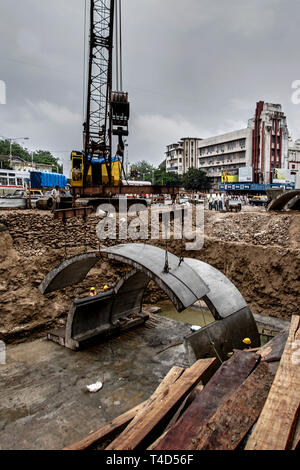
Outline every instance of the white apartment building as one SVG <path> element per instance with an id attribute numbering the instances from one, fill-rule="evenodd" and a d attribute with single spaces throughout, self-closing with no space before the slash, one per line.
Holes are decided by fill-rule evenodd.
<path id="1" fill-rule="evenodd" d="M 294 176 L 296 179 L 296 175 L 300 175 L 300 139 L 299 139 L 294 142 L 290 139 L 289 141 L 288 150 L 288 167 L 290 171 L 292 177 Z"/>
<path id="2" fill-rule="evenodd" d="M 261 101 L 256 104 L 255 116 L 248 121 L 248 126 L 244 129 L 205 139 L 195 138 L 183 138 L 176 144 L 172 144 L 167 147 L 166 158 L 167 162 L 166 167 L 168 171 L 175 171 L 183 175 L 188 169 L 193 167 L 204 170 L 216 189 L 222 181 L 222 175 L 238 173 L 240 167 L 252 167 L 252 183 L 261 184 L 268 184 L 272 183 L 273 170 L 277 168 L 290 169 L 296 173 L 299 169 L 299 152 L 300 142 L 293 143 L 289 138 L 286 117 L 282 111 L 280 104 L 265 103 Z"/>
<path id="3" fill-rule="evenodd" d="M 198 168 L 197 156 L 198 154 L 198 147 L 199 143 L 202 139 L 191 137 L 184 137 L 177 143 L 171 144 L 167 146 L 167 151 L 165 152 L 166 164 L 166 171 L 173 171 L 181 175 L 187 172 L 189 168 Z"/>
<path id="4" fill-rule="evenodd" d="M 228 133 L 215 137 L 202 140 L 199 145 L 198 154 L 198 163 L 197 168 L 204 170 L 210 179 L 213 186 L 214 187 L 221 182 L 222 173 L 225 171 L 229 173 L 241 167 L 246 166 L 246 162 L 250 161 L 251 151 L 251 145 L 249 145 L 251 133 L 251 129 L 247 128 L 241 130 Z"/>

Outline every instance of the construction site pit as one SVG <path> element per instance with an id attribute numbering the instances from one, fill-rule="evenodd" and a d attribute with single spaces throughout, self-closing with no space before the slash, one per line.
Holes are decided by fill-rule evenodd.
<path id="1" fill-rule="evenodd" d="M 0 449 L 61 449 L 82 438 L 149 397 L 173 365 L 188 367 L 188 361 L 183 342 L 193 325 L 204 326 L 215 320 L 202 301 L 179 314 L 162 291 L 153 281 L 149 284 L 144 299 L 145 308 L 150 312 L 150 318 L 144 325 L 78 352 L 71 351 L 47 340 L 46 336 L 49 331 L 65 325 L 70 305 L 74 299 L 87 296 L 92 286 L 100 293 L 106 285 L 113 288 L 129 269 L 120 263 L 103 260 L 92 269 L 82 283 L 43 296 L 38 289 L 46 274 L 66 258 L 100 248 L 95 229 L 99 220 L 94 214 L 88 218 L 86 226 L 81 218 L 68 221 L 66 228 L 47 211 L 29 210 L 0 211 L 0 237 L 1 241 L 0 266 L 0 287 L 1 309 L 0 340 L 6 345 L 6 364 L 0 364 L 1 376 Z M 204 247 L 197 251 L 184 251 L 179 240 L 168 240 L 168 250 L 175 255 L 196 258 L 209 264 L 222 272 L 239 290 L 248 304 L 255 318 L 263 344 L 288 326 L 292 316 L 298 314 L 300 286 L 300 214 L 296 212 L 270 212 L 257 208 L 248 208 L 238 213 L 224 213 L 205 210 Z M 103 387 L 99 393 L 89 393 L 86 386 L 101 380 Z M 147 240 L 149 244 L 165 248 L 164 240 Z M 101 241 L 102 247 L 120 244 L 119 240 Z"/>

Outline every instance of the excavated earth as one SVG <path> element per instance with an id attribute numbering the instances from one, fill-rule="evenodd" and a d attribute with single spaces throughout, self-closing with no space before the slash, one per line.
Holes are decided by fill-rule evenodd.
<path id="1" fill-rule="evenodd" d="M 95 216 L 89 217 L 86 225 L 82 219 L 71 219 L 65 228 L 60 221 L 55 221 L 51 213 L 34 210 L 0 211 L 0 302 L 1 306 L 0 339 L 8 343 L 18 343 L 44 336 L 48 330 L 65 324 L 70 304 L 75 298 L 87 296 L 91 286 L 96 287 L 98 294 L 102 291 L 105 284 L 113 287 L 128 269 L 117 263 L 112 264 L 105 261 L 98 263 L 81 284 L 44 296 L 38 291 L 38 286 L 48 272 L 66 258 L 88 250 L 100 248 L 95 229 L 100 219 Z M 300 213 L 294 212 L 268 213 L 264 210 L 245 207 L 241 213 L 224 213 L 205 211 L 205 238 L 204 247 L 197 251 L 182 251 L 182 243 L 177 240 L 168 241 L 168 250 L 179 256 L 195 257 L 212 265 L 221 271 L 238 287 L 254 313 L 289 320 L 293 314 L 298 313 L 298 302 L 300 291 Z M 165 294 L 151 281 L 144 299 L 146 304 L 154 304 L 165 299 Z M 150 240 L 146 242 L 162 247 L 166 246 L 164 241 Z M 118 240 L 107 240 L 101 246 L 123 243 Z"/>

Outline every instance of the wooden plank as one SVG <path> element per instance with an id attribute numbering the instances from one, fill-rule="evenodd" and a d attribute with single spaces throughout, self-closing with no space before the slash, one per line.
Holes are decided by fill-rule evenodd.
<path id="1" fill-rule="evenodd" d="M 110 436 L 128 424 L 142 410 L 148 405 L 149 399 L 114 419 L 112 422 L 104 426 L 98 430 L 91 434 L 85 438 L 63 449 L 64 450 L 86 450 L 91 447 L 97 445 L 97 442 L 99 446 L 100 441 L 108 440 Z M 184 370 L 182 367 L 174 366 L 169 372 L 160 384 L 152 396 L 156 397 L 160 394 L 164 392 L 168 386 L 176 382 L 176 381 L 182 374 Z"/>
<path id="2" fill-rule="evenodd" d="M 177 381 L 158 396 L 143 412 L 139 414 L 138 418 L 127 427 L 105 450 L 131 450 L 136 449 L 161 421 L 165 418 L 169 411 L 173 409 L 192 389 L 211 368 L 215 366 L 216 358 L 201 359 L 187 369 Z"/>
<path id="3" fill-rule="evenodd" d="M 300 443 L 300 414 L 298 417 L 297 423 L 295 429 L 294 437 L 292 446 L 292 450 L 296 450 L 296 447 L 299 451 Z"/>
<path id="4" fill-rule="evenodd" d="M 104 426 L 98 430 L 90 434 L 90 435 L 83 439 L 64 448 L 63 450 L 86 450 L 95 445 L 100 443 L 100 441 L 107 439 L 115 432 L 119 429 L 126 425 L 133 419 L 135 415 L 141 408 L 146 402 L 146 401 L 133 408 L 121 415 L 116 418 L 110 423 Z"/>
<path id="5" fill-rule="evenodd" d="M 216 372 L 200 394 L 186 411 L 155 448 L 155 450 L 186 450 L 192 440 L 199 432 L 204 422 L 212 416 L 223 400 L 226 400 L 244 381 L 252 371 L 260 358 L 257 354 L 241 351 L 237 351 L 228 361 L 224 362 L 217 372 Z"/>
<path id="6" fill-rule="evenodd" d="M 262 347 L 260 348 L 259 353 L 263 362 L 269 362 L 280 361 L 287 341 L 289 333 L 289 329 L 286 329 L 277 335 L 270 341 Z"/>
<path id="7" fill-rule="evenodd" d="M 270 389 L 275 375 L 271 373 L 270 368 L 267 363 L 260 363 L 257 367 L 230 398 L 224 402 L 211 417 L 205 422 L 197 436 L 193 439 L 187 450 L 232 450 L 236 449 L 258 418 L 267 398 Z"/>
<path id="8" fill-rule="evenodd" d="M 245 448 L 247 450 L 290 450 L 293 444 L 295 429 L 299 415 L 300 399 L 300 316 L 293 316 L 292 319 L 289 334 L 284 351 L 269 394 L 266 403 L 250 437 Z"/>
<path id="9" fill-rule="evenodd" d="M 92 207 L 75 207 L 77 208 L 58 209 L 54 211 L 54 219 L 59 219 L 66 220 L 71 218 L 78 217 L 83 216 L 81 217 L 86 217 L 94 212 L 94 208 Z"/>
<path id="10" fill-rule="evenodd" d="M 197 385 L 186 398 L 178 409 L 174 416 L 172 418 L 162 434 L 153 444 L 147 448 L 147 450 L 151 450 L 155 448 L 155 447 L 164 437 L 168 431 L 177 421 L 183 412 L 194 400 L 203 389 L 204 387 L 201 385 Z"/>

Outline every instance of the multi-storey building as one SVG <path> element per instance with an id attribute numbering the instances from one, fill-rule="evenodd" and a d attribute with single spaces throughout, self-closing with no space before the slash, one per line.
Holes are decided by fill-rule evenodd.
<path id="1" fill-rule="evenodd" d="M 187 172 L 189 168 L 197 168 L 198 166 L 197 158 L 198 152 L 198 146 L 201 139 L 197 138 L 188 137 L 184 137 L 177 143 L 171 144 L 167 146 L 167 150 L 165 154 L 166 158 L 166 167 L 167 171 L 172 171 L 176 172 L 181 175 Z"/>
<path id="2" fill-rule="evenodd" d="M 288 157 L 288 167 L 290 171 L 292 177 L 296 178 L 297 174 L 299 178 L 300 172 L 300 139 L 298 139 L 298 140 L 294 142 L 291 140 L 289 140 Z"/>
<path id="3" fill-rule="evenodd" d="M 251 133 L 250 129 L 246 128 L 241 130 L 202 140 L 200 143 L 198 151 L 198 163 L 197 168 L 202 169 L 206 172 L 214 187 L 222 181 L 222 175 L 226 174 L 229 175 L 238 171 L 239 168 L 245 166 L 250 157 L 251 149 L 248 145 Z"/>
<path id="4" fill-rule="evenodd" d="M 251 182 L 257 184 L 268 184 L 272 183 L 274 169 L 290 169 L 295 172 L 299 169 L 299 150 L 300 144 L 289 141 L 289 136 L 286 117 L 282 111 L 280 104 L 265 103 L 261 101 L 257 103 L 254 119 L 249 119 L 247 128 L 206 139 L 192 138 L 182 138 L 179 143 L 169 145 L 166 152 L 167 164 L 167 171 L 176 171 L 181 175 L 192 167 L 203 169 L 211 180 L 214 188 L 218 187 L 219 183 L 226 182 L 225 178 L 238 181 L 238 173 L 240 168 L 245 167 L 251 168 Z"/>

